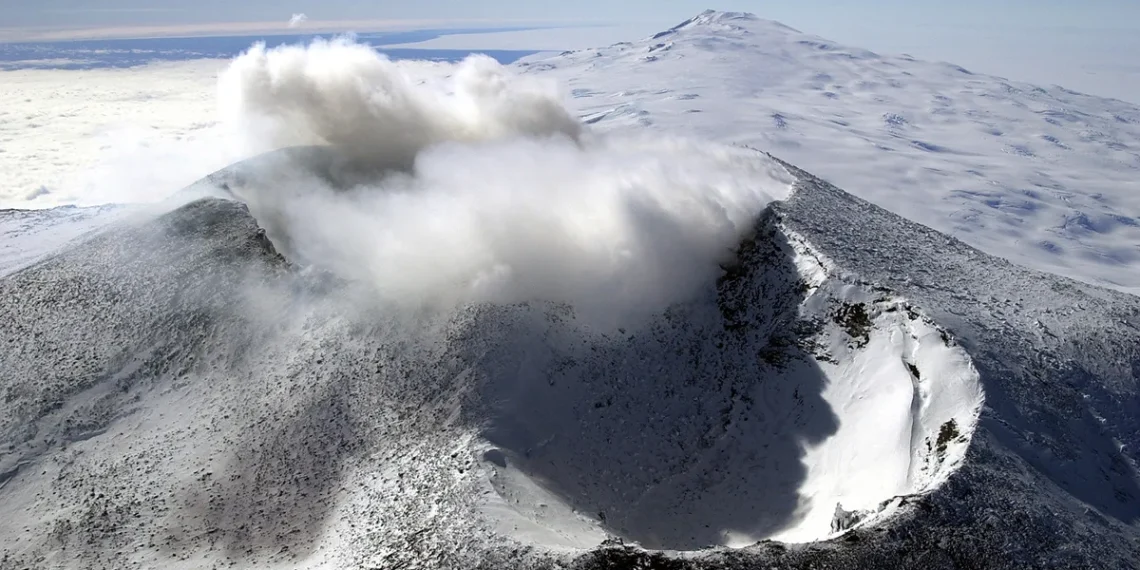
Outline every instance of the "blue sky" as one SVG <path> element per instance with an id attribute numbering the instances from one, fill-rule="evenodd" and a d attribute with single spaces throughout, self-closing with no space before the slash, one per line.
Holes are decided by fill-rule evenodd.
<path id="1" fill-rule="evenodd" d="M 706 8 L 749 11 L 794 25 L 809 27 L 814 22 L 875 26 L 888 22 L 909 23 L 924 22 L 943 25 L 974 25 L 992 22 L 1027 26 L 1140 27 L 1140 2 L 1129 0 L 967 0 L 948 2 L 941 0 L 881 0 L 863 1 L 837 0 L 627 0 L 577 0 L 573 2 L 546 2 L 530 0 L 316 0 L 247 0 L 243 1 L 223 0 L 0 0 L 2 27 L 35 26 L 97 26 L 279 20 L 299 11 L 315 19 L 397 19 L 452 18 L 517 19 L 616 22 L 659 22 L 680 19 Z"/>

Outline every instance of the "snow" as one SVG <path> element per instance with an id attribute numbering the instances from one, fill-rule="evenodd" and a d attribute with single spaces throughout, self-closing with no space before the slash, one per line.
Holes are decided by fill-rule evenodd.
<path id="1" fill-rule="evenodd" d="M 114 206 L 84 208 L 66 207 L 44 210 L 0 210 L 0 278 L 30 265 L 62 249 L 67 245 L 125 216 L 129 208 Z"/>
<path id="2" fill-rule="evenodd" d="M 718 13 L 699 16 L 687 24 L 639 41 L 547 57 L 534 56 L 521 63 L 532 74 L 559 79 L 565 85 L 584 120 L 599 129 L 643 128 L 655 132 L 684 132 L 766 150 L 882 207 L 961 239 L 985 251 L 1030 267 L 1128 291 L 1140 290 L 1140 122 L 1140 108 L 1130 103 L 973 73 L 950 64 L 928 62 L 849 47 L 747 15 Z"/>
<path id="3" fill-rule="evenodd" d="M 925 545 L 936 543 L 983 567 L 1135 566 L 1136 551 L 1115 546 L 1134 537 L 1138 502 L 1135 443 L 1140 430 L 1135 414 L 1137 381 L 1135 364 L 1140 357 L 1135 320 L 1140 308 L 1136 297 L 1033 271 L 984 254 L 948 236 L 890 214 L 854 197 L 791 165 L 784 164 L 800 180 L 790 200 L 772 205 L 788 229 L 805 237 L 839 267 L 859 267 L 857 281 L 897 292 L 914 302 L 925 316 L 946 327 L 970 356 L 985 391 L 985 405 L 960 468 L 920 506 L 922 514 L 905 524 L 880 523 L 899 531 L 877 544 L 919 549 L 909 564 L 925 568 Z"/>
<path id="4" fill-rule="evenodd" d="M 858 513 L 855 523 L 871 524 L 893 497 L 927 493 L 946 481 L 962 460 L 983 401 L 978 374 L 964 350 L 947 342 L 944 332 L 915 313 L 904 299 L 879 296 L 837 274 L 794 233 L 786 233 L 795 245 L 788 253 L 798 275 L 814 290 L 792 312 L 775 318 L 828 323 L 812 341 L 816 346 L 815 364 L 779 366 L 755 373 L 764 380 L 745 391 L 757 408 L 727 402 L 708 406 L 713 410 L 733 408 L 729 427 L 707 451 L 649 433 L 633 437 L 629 447 L 611 442 L 616 449 L 584 451 L 600 440 L 613 442 L 618 433 L 606 430 L 604 417 L 579 408 L 572 417 L 558 418 L 578 402 L 601 401 L 624 412 L 619 425 L 651 426 L 659 420 L 641 414 L 677 415 L 663 401 L 644 410 L 624 402 L 646 392 L 635 380 L 610 381 L 596 388 L 587 379 L 561 378 L 551 390 L 537 388 L 539 378 L 526 378 L 550 366 L 540 350 L 530 349 L 518 385 L 494 397 L 510 417 L 506 428 L 491 428 L 493 460 L 485 460 L 494 492 L 483 511 L 516 539 L 558 549 L 596 547 L 609 533 L 653 549 L 691 550 L 707 546 L 746 547 L 766 538 L 796 543 L 823 540 L 854 526 L 833 527 L 837 507 Z M 835 424 L 834 433 L 818 442 L 805 442 L 801 467 L 784 461 L 779 450 L 790 433 L 810 433 L 820 421 Z M 868 308 L 872 319 L 866 340 L 854 339 L 834 318 L 838 307 L 853 304 Z M 823 383 L 822 402 L 835 418 L 824 420 L 810 413 L 812 399 L 803 397 L 818 382 Z M 792 516 L 784 522 L 770 513 L 781 512 L 777 498 L 785 492 L 799 496 Z M 732 353 L 709 346 L 706 351 L 729 361 L 723 365 L 747 378 L 748 363 L 732 363 Z M 579 496 L 600 500 L 619 489 L 629 489 L 610 501 L 595 502 L 587 513 L 574 508 Z M 686 367 L 667 360 L 646 372 L 651 376 Z M 676 415 L 670 429 L 682 432 L 693 417 Z M 781 283 L 778 266 L 756 280 Z M 527 441 L 525 457 L 503 451 L 502 446 L 518 449 L 519 440 Z M 574 479 L 579 472 L 607 474 L 592 480 Z M 714 345 L 723 345 L 715 333 L 702 331 Z M 946 425 L 954 425 L 953 437 L 939 437 Z M 646 485 L 643 470 L 657 483 Z M 604 368 L 592 374 L 609 377 Z"/>
<path id="5" fill-rule="evenodd" d="M 959 465 L 982 398 L 969 357 L 899 297 L 886 297 L 855 281 L 801 238 L 769 220 L 758 231 L 755 251 L 740 260 L 744 272 L 645 324 L 614 332 L 598 331 L 567 307 L 542 303 L 465 308 L 434 322 L 383 321 L 354 302 L 357 292 L 337 286 L 327 297 L 275 269 L 250 218 L 231 203 L 216 201 L 185 207 L 154 225 L 113 225 L 97 238 L 3 282 L 15 329 L 9 345 L 32 359 L 6 365 L 14 376 L 43 379 L 26 390 L 63 395 L 63 405 L 34 415 L 37 400 L 15 399 L 5 429 L 16 445 L 1 465 L 8 506 L 29 515 L 0 522 L 0 535 L 21 537 L 10 552 L 36 555 L 39 542 L 23 538 L 28 529 L 64 537 L 75 531 L 117 551 L 53 552 L 59 565 L 106 560 L 186 569 L 234 558 L 263 567 L 339 567 L 351 560 L 393 565 L 408 555 L 401 543 L 430 530 L 430 544 L 504 539 L 569 556 L 614 537 L 656 548 L 694 550 L 716 545 L 744 547 L 764 538 L 811 542 L 885 517 L 895 496 L 930 493 Z M 865 339 L 843 322 L 841 308 L 864 306 L 871 320 Z M 112 530 L 126 524 L 161 547 L 135 544 L 125 551 Z M 961 430 L 943 451 L 932 448 L 940 427 L 953 418 Z M 250 259 L 242 271 L 211 272 L 210 265 L 237 255 Z M 85 289 L 136 300 L 128 304 L 104 303 Z M 103 363 L 110 371 L 88 379 L 78 370 Z M 28 469 L 51 456 L 67 458 L 45 470 Z M 83 502 L 81 511 L 55 508 L 56 502 Z M 68 383 L 75 373 L 88 385 L 76 392 Z M 836 529 L 838 507 L 853 514 Z M 37 358 L 59 359 L 54 374 Z M 263 546 L 261 535 L 289 537 Z M 161 548 L 180 553 L 169 565 Z M 35 352 L 42 342 L 60 351 Z M 88 526 L 60 526 L 65 518 Z M 100 519 L 99 508 L 118 514 Z"/>
<path id="6" fill-rule="evenodd" d="M 484 503 L 480 506 L 481 515 L 490 520 L 497 532 L 528 544 L 536 544 L 554 550 L 574 552 L 595 547 L 610 537 L 597 520 L 577 512 L 561 498 L 545 489 L 542 485 L 519 470 L 503 456 L 502 452 L 490 447 L 482 456 L 489 474 L 487 479 L 489 488 L 485 490 Z"/>
<path id="7" fill-rule="evenodd" d="M 905 300 L 883 296 L 846 282 L 842 275 L 824 279 L 836 266 L 793 231 L 783 229 L 796 253 L 797 271 L 808 284 L 829 291 L 830 302 L 863 303 L 869 308 L 873 322 L 864 347 L 853 349 L 848 337 L 835 330 L 829 331 L 830 339 L 824 341 L 831 356 L 819 364 L 830 379 L 822 395 L 839 418 L 839 430 L 822 444 L 809 448 L 803 460 L 809 473 L 799 492 L 806 502 L 801 523 L 771 537 L 788 542 L 806 542 L 835 534 L 832 525 L 835 509 L 876 513 L 892 497 L 927 492 L 945 481 L 961 461 L 983 400 L 978 375 L 965 351 L 948 343 L 944 334 L 929 321 L 918 316 Z M 944 424 L 953 421 L 962 434 L 939 452 L 931 448 Z M 819 310 L 831 307 L 809 298 L 804 305 Z M 742 544 L 752 544 L 758 537 L 747 537 Z"/>

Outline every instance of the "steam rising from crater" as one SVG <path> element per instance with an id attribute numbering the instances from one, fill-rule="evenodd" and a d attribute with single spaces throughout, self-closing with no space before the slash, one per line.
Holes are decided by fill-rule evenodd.
<path id="1" fill-rule="evenodd" d="M 342 39 L 268 50 L 258 45 L 236 60 L 220 80 L 220 103 L 225 120 L 237 127 L 253 150 L 317 144 L 331 147 L 352 171 L 370 175 L 344 184 L 331 184 L 328 173 L 279 165 L 235 189 L 288 256 L 373 287 L 383 299 L 409 303 L 516 302 L 540 299 L 573 303 L 579 311 L 611 322 L 685 300 L 713 279 L 764 205 L 787 194 L 791 179 L 782 168 L 752 150 L 659 136 L 588 133 L 563 104 L 557 87 L 514 73 L 485 56 L 473 56 L 457 65 L 392 62 L 370 48 Z"/>

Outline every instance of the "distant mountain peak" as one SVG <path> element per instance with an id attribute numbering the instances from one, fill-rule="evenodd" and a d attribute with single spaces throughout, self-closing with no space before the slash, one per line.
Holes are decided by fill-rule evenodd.
<path id="1" fill-rule="evenodd" d="M 692 20 L 699 22 L 743 21 L 758 21 L 759 19 L 755 14 L 744 12 L 719 11 L 710 9 L 707 9 Z"/>
<path id="2" fill-rule="evenodd" d="M 739 31 L 754 31 L 757 25 L 768 25 L 781 30 L 799 32 L 795 29 L 775 21 L 765 20 L 751 13 L 745 12 L 738 12 L 718 11 L 709 9 L 669 29 L 654 35 L 655 39 L 670 35 L 680 31 L 699 29 L 713 29 L 721 31 L 728 29 Z"/>
<path id="3" fill-rule="evenodd" d="M 672 28 L 673 31 L 695 27 L 721 24 L 736 25 L 748 22 L 757 22 L 761 20 L 754 14 L 742 12 L 727 12 L 711 10 L 707 10 L 691 18 Z"/>

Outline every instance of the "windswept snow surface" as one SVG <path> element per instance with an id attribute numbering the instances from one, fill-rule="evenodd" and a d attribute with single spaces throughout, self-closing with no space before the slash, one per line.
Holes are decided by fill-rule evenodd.
<path id="1" fill-rule="evenodd" d="M 123 217 L 127 208 L 116 206 L 104 206 L 88 208 L 65 207 L 43 210 L 0 210 L 0 276 L 7 275 L 32 264 L 56 252 L 72 242 L 81 240 L 86 236 Z"/>
<path id="2" fill-rule="evenodd" d="M 845 46 L 746 14 L 706 13 L 673 29 L 639 41 L 565 53 L 549 59 L 534 56 L 519 63 L 536 76 L 557 78 L 568 86 L 583 120 L 599 129 L 641 128 L 657 132 L 684 132 L 720 141 L 750 145 L 773 153 L 895 213 L 950 234 L 986 251 L 1034 268 L 1128 291 L 1140 291 L 1140 108 L 1130 103 L 973 73 L 949 63 L 934 63 Z"/>

